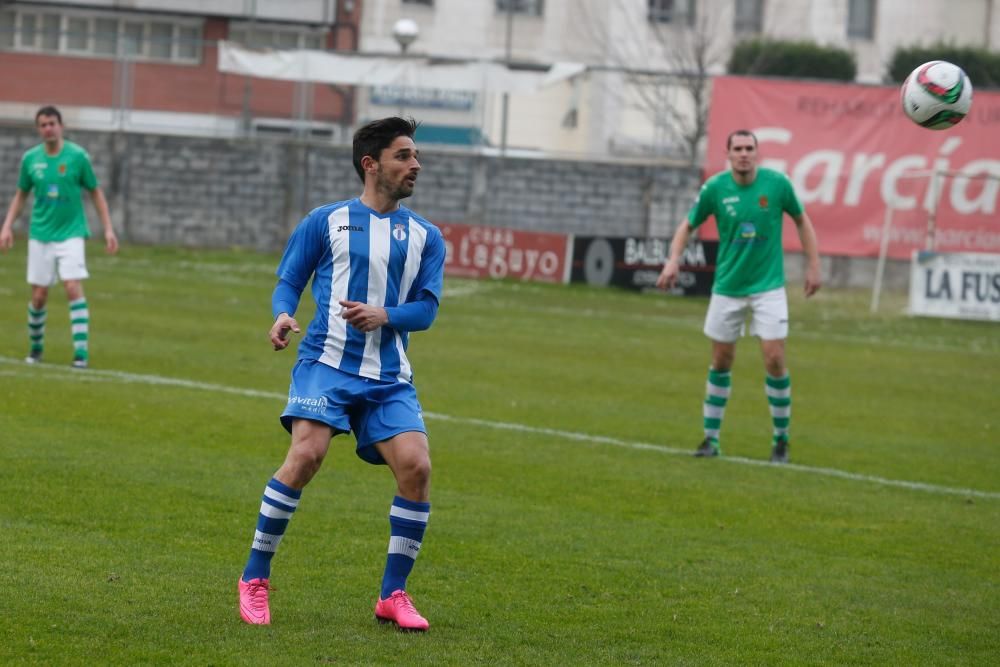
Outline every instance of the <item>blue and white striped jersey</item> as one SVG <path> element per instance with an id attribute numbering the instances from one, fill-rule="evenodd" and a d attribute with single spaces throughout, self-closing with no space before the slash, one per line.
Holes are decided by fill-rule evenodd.
<path id="1" fill-rule="evenodd" d="M 341 316 L 340 300 L 350 300 L 390 308 L 417 301 L 433 299 L 433 314 L 440 300 L 446 251 L 441 231 L 428 221 L 403 206 L 382 216 L 356 198 L 319 207 L 308 214 L 291 235 L 276 273 L 280 280 L 289 284 L 299 296 L 312 276 L 312 293 L 318 310 L 299 346 L 298 359 L 316 360 L 345 372 L 376 380 L 412 382 L 412 370 L 406 355 L 408 332 L 388 325 L 367 334 L 352 328 Z M 281 313 L 285 305 L 275 296 L 274 309 Z M 294 313 L 297 297 L 284 312 Z"/>

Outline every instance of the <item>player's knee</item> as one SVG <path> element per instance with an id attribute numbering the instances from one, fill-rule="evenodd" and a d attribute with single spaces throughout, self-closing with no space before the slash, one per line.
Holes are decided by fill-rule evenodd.
<path id="1" fill-rule="evenodd" d="M 786 371 L 784 358 L 784 354 L 773 354 L 765 356 L 765 366 L 768 373 L 773 377 L 780 377 L 785 375 Z"/>
<path id="2" fill-rule="evenodd" d="M 31 304 L 34 309 L 39 310 L 45 307 L 47 301 L 48 291 L 46 288 L 38 287 L 33 287 L 31 297 Z"/>
<path id="3" fill-rule="evenodd" d="M 399 482 L 401 486 L 406 486 L 416 488 L 424 488 L 429 484 L 431 473 L 431 464 L 429 456 L 415 456 L 405 461 L 399 468 Z"/>
<path id="4" fill-rule="evenodd" d="M 712 368 L 717 371 L 724 372 L 731 369 L 734 361 L 734 352 L 729 350 L 725 351 L 718 351 L 713 354 L 712 363 Z"/>
<path id="5" fill-rule="evenodd" d="M 299 487 L 308 483 L 320 468 L 325 457 L 325 450 L 307 447 L 297 447 L 291 452 L 285 465 L 287 472 L 293 481 L 292 486 Z"/>
<path id="6" fill-rule="evenodd" d="M 65 290 L 68 300 L 77 300 L 83 297 L 83 288 L 80 281 L 67 281 L 65 284 Z"/>

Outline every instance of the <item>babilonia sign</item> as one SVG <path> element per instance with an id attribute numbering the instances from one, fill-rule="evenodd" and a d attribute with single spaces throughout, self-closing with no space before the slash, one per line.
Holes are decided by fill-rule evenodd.
<path id="1" fill-rule="evenodd" d="M 671 239 L 667 238 L 574 236 L 573 241 L 573 250 L 570 282 L 583 282 L 595 286 L 613 286 L 641 290 L 655 288 L 655 283 L 668 256 Z M 717 241 L 692 240 L 681 256 L 679 277 L 672 293 L 679 295 L 710 295 L 713 283 L 718 245 Z"/>
<path id="2" fill-rule="evenodd" d="M 947 253 L 915 252 L 912 258 L 909 305 L 911 314 L 952 318 L 1000 321 L 1000 255 L 973 253 Z"/>

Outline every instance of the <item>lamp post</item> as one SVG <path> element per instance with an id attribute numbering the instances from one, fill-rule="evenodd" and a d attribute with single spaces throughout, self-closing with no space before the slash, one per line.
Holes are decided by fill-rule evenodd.
<path id="1" fill-rule="evenodd" d="M 405 55 L 409 46 L 419 37 L 419 26 L 414 20 L 407 18 L 401 18 L 394 23 L 392 33 L 394 38 L 400 47 L 402 53 Z"/>
<path id="2" fill-rule="evenodd" d="M 509 70 L 511 64 L 512 46 L 514 11 L 514 2 L 508 2 L 507 7 L 505 41 L 505 63 Z M 509 92 L 504 92 L 502 97 L 501 138 L 500 153 L 502 158 L 506 156 L 507 146 L 509 103 Z"/>
<path id="3" fill-rule="evenodd" d="M 419 37 L 419 26 L 414 20 L 407 18 L 401 18 L 394 23 L 392 33 L 394 38 L 398 44 L 403 55 L 405 57 L 409 46 Z M 405 111 L 402 101 L 404 97 L 405 88 L 399 87 L 399 95 L 401 101 L 399 115 L 402 117 Z"/>

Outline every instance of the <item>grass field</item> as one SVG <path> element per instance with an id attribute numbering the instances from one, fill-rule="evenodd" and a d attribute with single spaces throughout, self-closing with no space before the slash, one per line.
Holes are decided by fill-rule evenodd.
<path id="1" fill-rule="evenodd" d="M 27 367 L 23 244 L 0 261 L 0 474 L 3 565 L 0 572 L 0 664 L 518 664 L 831 664 L 939 665 L 996 664 L 1000 644 L 1000 327 L 991 324 L 907 318 L 903 295 L 889 295 L 878 317 L 868 314 L 866 293 L 825 291 L 807 302 L 793 288 L 789 362 L 795 391 L 791 466 L 767 465 L 770 428 L 759 353 L 751 339 L 741 343 L 719 460 L 696 460 L 688 454 L 699 441 L 708 346 L 700 331 L 706 301 L 593 289 L 450 280 L 436 326 L 412 338 L 411 355 L 430 433 L 434 464 L 431 523 L 408 588 L 433 627 L 426 636 L 403 635 L 375 624 L 372 616 L 388 535 L 387 513 L 394 489 L 389 471 L 357 460 L 351 437 L 338 437 L 322 471 L 308 488 L 274 563 L 273 626 L 245 627 L 236 615 L 236 581 L 247 554 L 264 485 L 285 454 L 287 438 L 277 421 L 295 352 L 273 353 L 266 342 L 275 256 L 128 247 L 112 259 L 91 243 L 92 370 L 72 371 L 65 296 L 57 289 L 51 299 L 45 366 Z"/>

